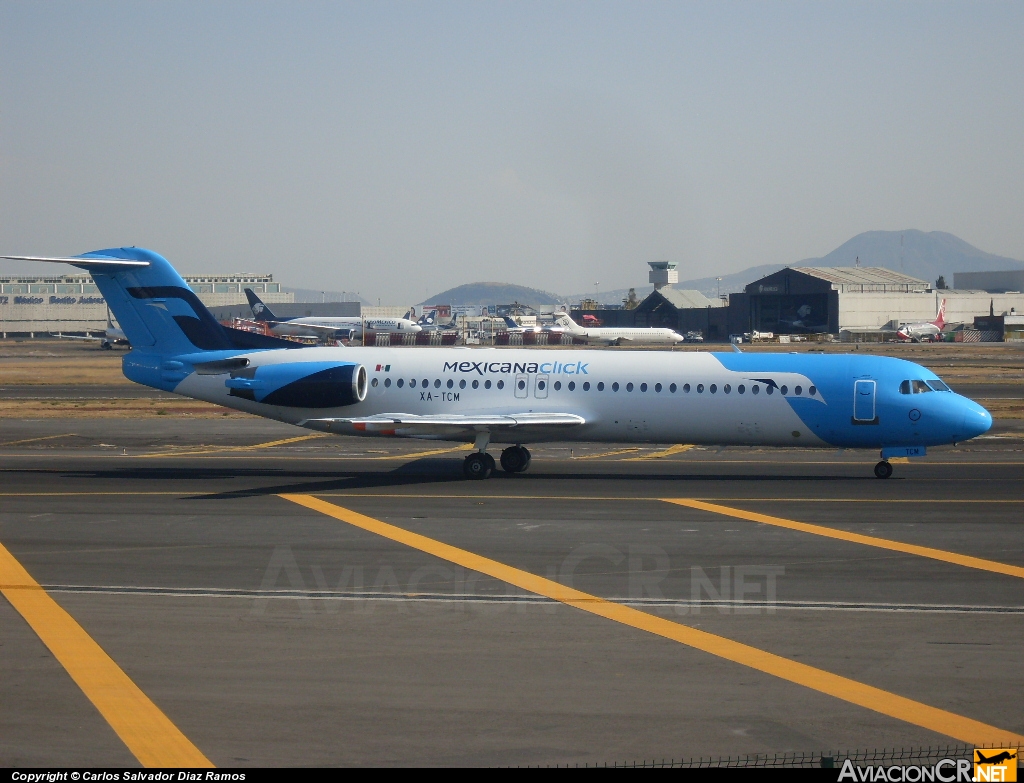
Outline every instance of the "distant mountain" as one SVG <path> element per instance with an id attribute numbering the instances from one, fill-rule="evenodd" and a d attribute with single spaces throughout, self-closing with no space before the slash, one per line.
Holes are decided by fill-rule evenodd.
<path id="1" fill-rule="evenodd" d="M 1024 268 L 1022 261 L 985 252 L 946 232 L 924 232 L 917 230 L 899 231 L 873 231 L 859 234 L 825 256 L 817 259 L 806 259 L 793 266 L 854 266 L 858 256 L 861 266 L 880 266 L 934 283 L 938 276 L 944 276 L 948 284 L 952 285 L 954 272 L 965 272 L 1017 270 Z"/>
<path id="2" fill-rule="evenodd" d="M 458 306 L 474 306 L 518 303 L 536 306 L 559 304 L 566 300 L 559 295 L 533 288 L 506 283 L 488 282 L 477 282 L 463 285 L 443 291 L 424 300 L 420 305 L 447 304 Z"/>
<path id="3" fill-rule="evenodd" d="M 1024 262 L 1014 259 L 987 253 L 948 233 L 906 230 L 893 232 L 873 231 L 859 234 L 821 258 L 809 258 L 790 265 L 794 267 L 809 266 L 828 267 L 855 266 L 859 257 L 859 265 L 882 267 L 918 278 L 933 284 L 941 274 L 952 287 L 954 272 L 1017 270 L 1024 268 Z M 722 276 L 721 293 L 742 292 L 747 284 L 782 269 L 785 265 L 761 265 L 748 268 L 740 272 Z M 695 289 L 712 298 L 717 295 L 718 287 L 714 276 L 678 282 L 674 287 L 680 289 Z"/>
<path id="4" fill-rule="evenodd" d="M 371 304 L 369 301 L 353 292 L 322 291 L 318 290 L 297 288 L 282 286 L 282 291 L 286 293 L 295 293 L 295 303 L 347 302 L 360 302 L 367 305 Z"/>

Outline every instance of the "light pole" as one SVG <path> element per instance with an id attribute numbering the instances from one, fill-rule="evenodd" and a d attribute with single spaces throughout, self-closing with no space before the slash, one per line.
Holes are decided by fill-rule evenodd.
<path id="1" fill-rule="evenodd" d="M 721 296 L 720 285 L 722 278 L 723 277 L 716 277 L 717 285 L 717 291 L 719 300 L 721 300 Z"/>
<path id="2" fill-rule="evenodd" d="M 599 303 L 599 282 L 595 282 L 594 284 L 595 288 L 595 303 Z"/>

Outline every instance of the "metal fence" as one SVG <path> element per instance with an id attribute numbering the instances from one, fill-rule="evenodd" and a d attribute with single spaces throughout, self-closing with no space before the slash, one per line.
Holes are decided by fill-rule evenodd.
<path id="1" fill-rule="evenodd" d="M 857 766 L 899 765 L 908 766 L 931 766 L 944 759 L 966 759 L 972 761 L 974 748 L 983 749 L 996 747 L 1020 750 L 1020 745 L 966 745 L 954 744 L 945 746 L 813 752 L 799 752 L 692 758 L 637 760 L 633 761 L 567 765 L 565 767 L 595 768 L 840 768 L 848 758 Z"/>

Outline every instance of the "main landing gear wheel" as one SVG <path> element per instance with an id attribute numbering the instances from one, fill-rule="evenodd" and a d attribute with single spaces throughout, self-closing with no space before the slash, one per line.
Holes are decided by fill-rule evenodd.
<path id="1" fill-rule="evenodd" d="M 892 466 L 888 461 L 884 460 L 879 462 L 878 462 L 874 468 L 874 473 L 877 478 L 882 479 L 888 479 L 894 471 Z"/>
<path id="2" fill-rule="evenodd" d="M 513 446 L 505 449 L 502 453 L 500 459 L 501 466 L 506 472 L 511 474 L 525 471 L 529 466 L 531 459 L 530 452 L 525 447 L 519 446 Z"/>
<path id="3" fill-rule="evenodd" d="M 484 452 L 477 452 L 467 456 L 462 467 L 466 478 L 478 480 L 490 477 L 495 467 L 494 459 L 488 454 Z"/>

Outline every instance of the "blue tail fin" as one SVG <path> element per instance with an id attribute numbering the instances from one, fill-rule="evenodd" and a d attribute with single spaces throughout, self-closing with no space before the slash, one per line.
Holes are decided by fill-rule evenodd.
<path id="1" fill-rule="evenodd" d="M 165 258 L 150 250 L 132 247 L 100 250 L 73 257 L 1 256 L 5 258 L 70 264 L 89 271 L 132 348 L 148 354 L 163 356 L 191 354 L 201 351 L 230 351 L 271 348 L 296 348 L 298 344 L 272 337 L 225 328 L 212 315 Z"/>
<path id="2" fill-rule="evenodd" d="M 250 289 L 246 288 L 245 293 L 254 317 L 256 321 L 260 322 L 275 321 L 279 320 L 265 303 Z"/>

